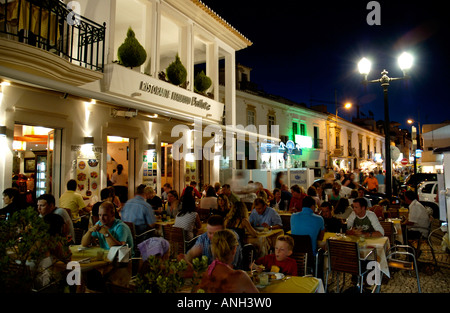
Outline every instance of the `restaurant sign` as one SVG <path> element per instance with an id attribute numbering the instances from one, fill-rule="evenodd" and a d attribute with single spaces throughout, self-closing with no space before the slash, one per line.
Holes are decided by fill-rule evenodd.
<path id="1" fill-rule="evenodd" d="M 208 118 L 220 122 L 222 119 L 224 104 L 202 95 L 161 80 L 154 77 L 137 72 L 117 64 L 109 64 L 105 66 L 105 74 L 102 83 L 102 88 L 104 92 L 122 97 L 129 98 L 149 106 L 150 112 L 152 106 L 159 110 L 163 108 L 175 112 L 177 111 L 189 114 L 195 117 Z"/>

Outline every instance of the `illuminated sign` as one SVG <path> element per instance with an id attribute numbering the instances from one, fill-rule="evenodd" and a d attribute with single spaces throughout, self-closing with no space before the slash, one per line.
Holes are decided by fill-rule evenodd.
<path id="1" fill-rule="evenodd" d="M 295 141 L 298 145 L 299 143 L 300 148 L 312 148 L 313 146 L 313 142 L 312 137 L 308 136 L 299 135 L 295 135 Z"/>

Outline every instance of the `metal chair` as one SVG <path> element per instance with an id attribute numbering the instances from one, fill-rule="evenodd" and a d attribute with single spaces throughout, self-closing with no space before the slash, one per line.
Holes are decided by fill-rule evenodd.
<path id="1" fill-rule="evenodd" d="M 370 255 L 374 255 L 374 260 L 376 260 L 376 250 L 372 249 L 362 260 L 360 257 L 360 250 L 357 242 L 353 242 L 331 239 L 327 239 L 328 263 L 328 268 L 326 276 L 325 291 L 326 293 L 328 286 L 328 276 L 331 271 L 344 273 L 344 285 L 345 283 L 345 273 L 349 273 L 358 277 L 358 284 L 360 293 L 364 292 L 363 291 L 364 276 L 369 270 L 362 270 L 361 261 L 366 261 Z M 336 292 L 339 293 L 339 275 L 336 275 Z"/>
<path id="2" fill-rule="evenodd" d="M 417 282 L 418 288 L 418 292 L 421 293 L 421 289 L 418 270 L 416 259 L 416 255 L 415 250 L 412 246 L 408 245 L 395 245 L 388 250 L 387 254 L 388 266 L 392 268 L 395 268 L 400 270 L 415 271 L 416 275 Z M 408 260 L 409 257 L 412 261 Z"/>
<path id="3" fill-rule="evenodd" d="M 384 221 L 380 221 L 380 223 L 384 230 L 384 236 L 388 237 L 390 242 L 391 247 L 392 246 L 395 245 L 395 237 L 396 231 L 393 222 Z"/>
<path id="4" fill-rule="evenodd" d="M 291 256 L 292 258 L 296 260 L 297 266 L 297 275 L 300 276 L 304 276 L 308 275 L 307 271 L 307 267 L 308 253 L 298 252 L 294 252 Z"/>
<path id="5" fill-rule="evenodd" d="M 294 243 L 293 254 L 305 253 L 307 257 L 307 269 L 304 274 L 312 273 L 315 277 L 322 276 L 318 272 L 318 268 L 320 252 L 321 248 L 318 248 L 316 254 L 313 253 L 311 238 L 309 235 L 297 235 L 289 234 L 294 239 Z M 308 268 L 310 269 L 308 273 Z"/>

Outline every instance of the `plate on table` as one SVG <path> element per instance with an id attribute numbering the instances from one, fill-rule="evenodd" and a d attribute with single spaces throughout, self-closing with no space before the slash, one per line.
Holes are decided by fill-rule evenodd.
<path id="1" fill-rule="evenodd" d="M 269 231 L 269 229 L 264 227 L 255 227 L 255 230 L 260 233 L 268 233 Z"/>
<path id="2" fill-rule="evenodd" d="M 269 281 L 274 281 L 283 279 L 286 276 L 282 273 L 276 272 L 263 272 L 264 274 L 268 274 L 269 276 Z"/>

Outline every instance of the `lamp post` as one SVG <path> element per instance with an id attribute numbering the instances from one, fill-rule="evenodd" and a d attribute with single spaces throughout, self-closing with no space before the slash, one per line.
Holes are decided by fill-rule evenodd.
<path id="1" fill-rule="evenodd" d="M 417 149 L 421 149 L 421 144 L 420 127 L 420 123 L 418 120 L 417 122 L 411 119 L 407 119 L 407 123 L 411 125 L 415 123 L 419 124 L 418 125 L 418 133 L 416 130 L 415 126 L 411 126 L 412 149 L 414 157 L 414 174 L 417 174 Z M 419 140 L 416 139 L 419 138 Z"/>
<path id="2" fill-rule="evenodd" d="M 385 151 L 386 173 L 386 193 L 388 198 L 391 199 L 392 195 L 392 169 L 390 147 L 390 122 L 389 113 L 388 92 L 388 88 L 391 81 L 404 79 L 408 79 L 407 70 L 411 68 L 413 59 L 411 55 L 405 52 L 398 57 L 398 62 L 404 76 L 400 78 L 392 78 L 388 76 L 388 72 L 384 69 L 381 73 L 381 78 L 374 80 L 367 80 L 371 67 L 371 63 L 367 58 L 362 58 L 358 64 L 359 71 L 363 76 L 363 84 L 366 85 L 369 83 L 380 83 L 383 89 L 384 97 L 384 113 L 385 119 L 384 123 L 385 141 Z"/>

